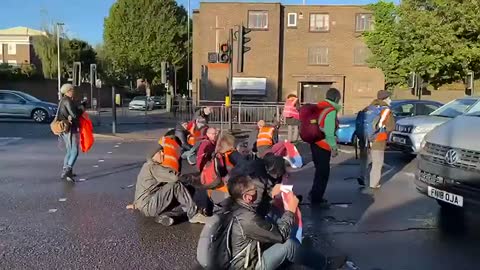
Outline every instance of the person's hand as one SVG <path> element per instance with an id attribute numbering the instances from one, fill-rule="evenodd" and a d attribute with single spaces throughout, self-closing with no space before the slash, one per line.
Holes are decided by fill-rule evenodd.
<path id="1" fill-rule="evenodd" d="M 280 194 L 281 190 L 281 184 L 276 184 L 273 188 L 271 193 L 271 197 L 273 198 L 279 194 Z"/>
<path id="2" fill-rule="evenodd" d="M 295 213 L 297 208 L 298 208 L 299 203 L 299 199 L 295 196 L 293 192 L 288 192 L 290 193 L 287 193 L 288 198 L 285 209 L 287 211 L 291 211 L 289 212 Z"/>
<path id="3" fill-rule="evenodd" d="M 126 207 L 126 209 L 131 210 L 135 210 L 135 208 L 134 204 L 128 204 Z"/>

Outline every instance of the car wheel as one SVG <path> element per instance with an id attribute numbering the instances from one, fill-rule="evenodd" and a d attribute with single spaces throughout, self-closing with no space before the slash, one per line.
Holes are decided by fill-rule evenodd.
<path id="1" fill-rule="evenodd" d="M 46 122 L 47 118 L 47 114 L 48 115 L 46 111 L 42 109 L 35 109 L 32 113 L 32 118 L 35 122 L 39 123 Z"/>

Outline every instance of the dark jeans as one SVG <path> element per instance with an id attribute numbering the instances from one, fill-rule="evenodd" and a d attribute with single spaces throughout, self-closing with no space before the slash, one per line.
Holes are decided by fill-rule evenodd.
<path id="1" fill-rule="evenodd" d="M 320 147 L 316 144 L 310 144 L 312 154 L 312 158 L 314 163 L 315 169 L 315 173 L 312 188 L 310 192 L 312 202 L 322 202 L 326 188 L 328 183 L 330 171 L 330 166 L 331 152 Z"/>

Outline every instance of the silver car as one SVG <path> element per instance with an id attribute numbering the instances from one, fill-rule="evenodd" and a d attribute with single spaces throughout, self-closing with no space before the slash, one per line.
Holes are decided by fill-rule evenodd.
<path id="1" fill-rule="evenodd" d="M 46 122 L 54 118 L 58 108 L 57 104 L 42 101 L 35 97 L 30 95 L 23 92 L 10 90 L 0 90 L 0 117 L 19 118 L 28 118 L 32 119 L 36 122 Z"/>
<path id="2" fill-rule="evenodd" d="M 401 150 L 408 153 L 418 154 L 421 149 L 421 143 L 427 133 L 434 129 L 436 127 L 452 119 L 469 111 L 469 109 L 480 99 L 477 97 L 464 97 L 452 101 L 439 108 L 427 116 L 420 116 L 407 118 L 397 121 L 395 131 L 391 133 L 389 140 L 389 145 L 391 148 Z"/>

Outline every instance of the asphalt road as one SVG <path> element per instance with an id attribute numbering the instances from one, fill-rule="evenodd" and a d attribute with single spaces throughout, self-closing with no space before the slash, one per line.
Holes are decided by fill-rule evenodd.
<path id="1" fill-rule="evenodd" d="M 185 223 L 166 228 L 125 209 L 125 205 L 133 199 L 135 179 L 146 154 L 155 143 L 124 140 L 98 140 L 90 153 L 80 155 L 75 171 L 83 181 L 75 184 L 62 182 L 59 177 L 64 150 L 48 129 L 48 125 L 36 125 L 14 121 L 2 121 L 0 125 L 0 227 L 0 269 L 191 269 L 195 259 L 195 250 L 197 238 L 202 226 Z M 302 206 L 305 235 L 318 250 L 328 255 L 346 254 L 360 269 L 404 270 L 423 269 L 478 269 L 478 256 L 480 249 L 479 221 L 468 215 L 463 223 L 459 217 L 441 215 L 437 203 L 418 194 L 413 186 L 414 161 L 398 153 L 387 153 L 382 189 L 373 196 L 362 194 L 354 181 L 347 179 L 358 174 L 358 167 L 350 148 L 346 147 L 332 164 L 331 180 L 327 192 L 327 197 L 333 205 L 330 210 L 315 209 L 306 204 Z M 308 164 L 303 170 L 291 173 L 290 178 L 297 192 L 305 195 L 310 187 L 313 170 Z"/>

